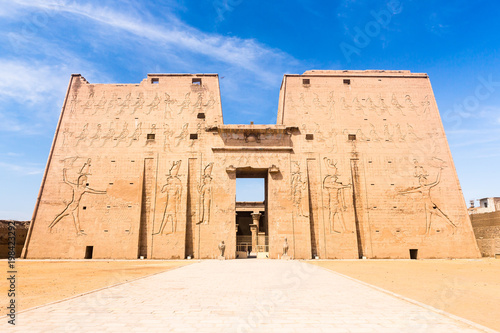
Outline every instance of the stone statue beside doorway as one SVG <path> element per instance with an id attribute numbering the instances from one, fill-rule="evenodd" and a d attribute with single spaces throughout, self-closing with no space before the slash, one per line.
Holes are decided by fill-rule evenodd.
<path id="1" fill-rule="evenodd" d="M 288 251 L 289 247 L 286 236 L 285 239 L 285 241 L 283 245 L 283 252 L 282 259 L 287 260 L 289 259 Z"/>
<path id="2" fill-rule="evenodd" d="M 220 260 L 224 260 L 225 259 L 224 255 L 225 251 L 225 246 L 226 248 L 224 241 L 221 241 L 218 246 L 218 248 L 220 252 L 219 258 Z"/>

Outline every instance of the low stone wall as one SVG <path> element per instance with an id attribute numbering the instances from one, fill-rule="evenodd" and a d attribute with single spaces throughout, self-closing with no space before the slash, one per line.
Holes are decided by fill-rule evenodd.
<path id="1" fill-rule="evenodd" d="M 470 215 L 471 220 L 476 239 L 480 250 L 483 257 L 492 257 L 496 254 L 500 254 L 500 210 L 495 212 L 487 213 Z"/>
<path id="2" fill-rule="evenodd" d="M 16 226 L 16 257 L 20 257 L 26 238 L 30 222 L 31 221 L 14 221 Z M 8 239 L 9 235 L 8 226 L 11 221 L 7 220 L 0 220 L 0 259 L 8 258 Z"/>

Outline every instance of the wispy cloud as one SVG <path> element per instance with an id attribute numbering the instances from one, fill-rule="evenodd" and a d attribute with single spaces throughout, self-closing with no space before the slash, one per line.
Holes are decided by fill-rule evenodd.
<path id="1" fill-rule="evenodd" d="M 43 167 L 39 166 L 25 165 L 21 165 L 10 163 L 0 162 L 0 170 L 15 172 L 15 173 L 23 175 L 38 175 L 43 173 L 44 169 Z"/>
<path id="2" fill-rule="evenodd" d="M 25 1 L 19 0 L 14 0 L 15 5 L 22 7 L 66 14 L 85 18 L 102 25 L 128 33 L 140 39 L 158 43 L 168 48 L 169 52 L 173 50 L 182 51 L 205 56 L 252 72 L 259 79 L 264 82 L 273 81 L 273 85 L 280 78 L 283 71 L 281 68 L 272 69 L 279 64 L 290 64 L 296 62 L 291 56 L 279 50 L 268 47 L 252 39 L 246 39 L 206 33 L 192 27 L 180 21 L 173 15 L 166 13 L 164 18 L 165 22 L 157 22 L 142 11 L 143 16 L 134 15 L 129 12 L 122 12 L 106 7 L 66 1 L 50 2 L 38 0 Z"/>

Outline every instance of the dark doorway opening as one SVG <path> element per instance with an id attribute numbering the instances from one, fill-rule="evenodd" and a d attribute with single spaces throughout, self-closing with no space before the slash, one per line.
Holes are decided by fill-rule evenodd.
<path id="1" fill-rule="evenodd" d="M 267 209 L 267 181 L 268 169 L 245 168 L 238 168 L 236 171 L 236 201 L 235 205 L 236 211 L 236 258 L 268 257 L 268 236 Z"/>
<path id="2" fill-rule="evenodd" d="M 410 254 L 410 259 L 416 260 L 417 258 L 418 253 L 418 249 L 411 249 L 409 250 Z"/>
<path id="3" fill-rule="evenodd" d="M 86 246 L 85 257 L 85 259 L 92 259 L 93 255 L 93 246 Z"/>

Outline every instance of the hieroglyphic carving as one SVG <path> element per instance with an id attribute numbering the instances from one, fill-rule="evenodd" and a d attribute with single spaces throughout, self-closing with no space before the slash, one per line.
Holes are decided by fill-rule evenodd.
<path id="1" fill-rule="evenodd" d="M 53 227 L 57 224 L 65 217 L 71 215 L 77 235 L 85 235 L 85 233 L 81 231 L 80 225 L 79 214 L 79 207 L 82 196 L 86 193 L 97 194 L 105 194 L 107 191 L 95 190 L 91 188 L 86 185 L 87 179 L 90 174 L 90 167 L 91 161 L 89 158 L 86 163 L 82 167 L 78 174 L 79 174 L 76 182 L 74 183 L 68 180 L 66 174 L 67 170 L 65 167 L 63 170 L 63 182 L 71 186 L 72 190 L 72 195 L 71 200 L 60 214 L 58 214 L 48 227 L 51 233 Z"/>
<path id="2" fill-rule="evenodd" d="M 165 108 L 164 116 L 167 120 L 168 119 L 172 118 L 172 115 L 173 111 L 171 106 L 177 102 L 177 100 L 171 98 L 169 94 L 167 93 L 165 93 L 165 100 L 164 98 Z"/>
<path id="3" fill-rule="evenodd" d="M 172 152 L 170 145 L 170 141 L 172 136 L 174 135 L 174 131 L 171 130 L 168 124 L 164 124 L 164 130 L 163 135 L 164 133 L 164 139 L 163 150 L 166 151 Z"/>
<path id="4" fill-rule="evenodd" d="M 396 96 L 397 95 L 393 93 L 392 96 L 391 103 L 396 110 L 400 111 L 403 116 L 405 116 L 405 114 L 402 109 L 405 108 L 399 102 Z"/>
<path id="5" fill-rule="evenodd" d="M 145 103 L 144 96 L 143 92 L 139 92 L 137 97 L 135 103 L 132 105 L 133 109 L 131 113 L 132 114 L 133 114 L 138 110 L 142 110 L 144 103 Z"/>
<path id="6" fill-rule="evenodd" d="M 73 134 L 73 132 L 70 132 L 68 127 L 65 127 L 63 133 L 63 139 L 62 144 L 63 146 L 67 145 L 67 142 L 69 136 L 70 138 Z"/>
<path id="7" fill-rule="evenodd" d="M 92 146 L 94 142 L 100 140 L 101 136 L 101 124 L 97 124 L 97 129 L 95 133 L 95 134 L 90 137 L 91 140 L 90 141 L 89 146 Z"/>
<path id="8" fill-rule="evenodd" d="M 428 114 L 430 110 L 430 106 L 429 95 L 427 95 L 424 97 L 424 101 L 421 102 L 421 104 L 423 107 L 423 111 L 421 111 L 425 114 Z"/>
<path id="9" fill-rule="evenodd" d="M 111 97 L 108 102 L 105 114 L 109 114 L 112 109 L 116 106 L 117 100 L 118 98 L 116 93 L 113 93 Z"/>
<path id="10" fill-rule="evenodd" d="M 382 139 L 378 134 L 374 125 L 370 123 L 371 128 L 370 133 L 370 140 L 373 141 L 381 141 Z"/>
<path id="11" fill-rule="evenodd" d="M 185 94 L 185 97 L 182 103 L 178 105 L 181 107 L 179 108 L 178 115 L 182 114 L 183 111 L 188 109 L 191 103 L 190 96 L 191 93 L 189 92 Z"/>
<path id="12" fill-rule="evenodd" d="M 412 138 L 415 140 L 419 140 L 421 139 L 415 132 L 412 126 L 408 123 L 407 124 L 407 137 Z"/>
<path id="13" fill-rule="evenodd" d="M 199 216 L 197 224 L 209 224 L 210 220 L 211 213 L 212 207 L 212 179 L 211 175 L 213 167 L 213 161 L 205 167 L 203 177 L 198 187 L 199 197 Z"/>
<path id="14" fill-rule="evenodd" d="M 121 107 L 118 110 L 117 114 L 121 114 L 122 113 L 126 110 L 129 109 L 131 101 L 131 93 L 128 93 L 125 97 L 123 101 L 120 103 L 117 104 Z"/>
<path id="15" fill-rule="evenodd" d="M 77 146 L 83 141 L 87 138 L 88 134 L 88 123 L 86 123 L 83 127 L 83 128 L 79 135 L 74 138 L 77 139 L 75 146 Z"/>
<path id="16" fill-rule="evenodd" d="M 78 95 L 79 94 L 75 93 L 72 95 L 72 99 L 71 99 L 69 108 L 70 110 L 70 114 L 74 114 L 76 110 L 78 103 Z"/>
<path id="17" fill-rule="evenodd" d="M 107 102 L 105 95 L 105 92 L 103 92 L 101 97 L 99 101 L 94 105 L 94 112 L 91 114 L 94 115 L 97 113 L 103 114 L 104 108 Z"/>
<path id="18" fill-rule="evenodd" d="M 308 217 L 308 213 L 306 209 L 303 208 L 305 200 L 303 199 L 307 200 L 304 194 L 307 193 L 307 182 L 302 180 L 302 174 L 301 176 L 300 166 L 299 162 L 292 161 L 291 178 L 291 190 L 292 202 L 294 206 L 294 210 L 295 216 L 301 216 Z"/>
<path id="19" fill-rule="evenodd" d="M 441 161 L 437 175 L 436 181 L 428 181 L 429 173 L 419 164 L 418 160 L 414 160 L 414 177 L 418 178 L 419 186 L 409 188 L 403 191 L 400 191 L 399 194 L 404 195 L 414 193 L 420 193 L 424 206 L 424 211 L 426 219 L 426 234 L 429 234 L 433 217 L 440 217 L 453 227 L 453 234 L 458 226 L 450 220 L 451 219 L 440 209 L 431 196 L 431 189 L 440 183 L 441 172 L 444 167 L 444 162 L 436 158 L 433 160 L 437 160 Z"/>
<path id="20" fill-rule="evenodd" d="M 124 141 L 127 137 L 129 132 L 128 127 L 128 123 L 124 123 L 122 130 L 119 135 L 114 138 L 115 141 L 116 139 L 115 147 L 117 147 L 118 146 L 120 142 Z"/>
<path id="21" fill-rule="evenodd" d="M 323 181 L 323 188 L 327 190 L 328 194 L 328 204 L 330 233 L 340 233 L 348 231 L 345 224 L 343 212 L 347 210 L 344 193 L 344 189 L 351 187 L 351 184 L 344 185 L 338 181 L 339 174 L 338 173 L 338 169 L 335 162 L 325 156 L 324 161 L 326 167 L 327 173 Z M 340 231 L 336 229 L 336 224 L 340 224 Z M 335 223 L 337 219 L 338 223 Z"/>
<path id="22" fill-rule="evenodd" d="M 327 101 L 328 117 L 329 119 L 333 119 L 334 115 L 334 108 L 335 104 L 334 95 L 334 91 L 330 91 Z"/>
<path id="23" fill-rule="evenodd" d="M 406 135 L 403 135 L 401 128 L 399 123 L 398 123 L 394 126 L 396 127 L 395 132 L 394 134 L 398 137 L 398 141 L 400 142 L 404 142 L 405 140 Z"/>
<path id="24" fill-rule="evenodd" d="M 193 106 L 191 114 L 192 112 L 192 114 L 196 113 L 201 112 L 203 104 L 203 94 L 202 92 L 198 92 L 197 94 L 197 98 L 195 103 Z"/>
<path id="25" fill-rule="evenodd" d="M 313 100 L 313 104 L 315 108 L 320 110 L 324 108 L 325 106 L 321 104 L 321 102 L 318 95 L 315 92 L 314 95 L 315 96 Z"/>
<path id="26" fill-rule="evenodd" d="M 100 137 L 103 139 L 103 143 L 101 145 L 102 148 L 106 143 L 107 142 L 113 139 L 115 134 L 114 126 L 113 122 L 111 122 L 108 130 L 105 134 Z"/>
<path id="27" fill-rule="evenodd" d="M 379 95 L 379 102 L 378 106 L 381 112 L 378 114 L 381 115 L 385 112 L 386 112 L 390 115 L 392 115 L 392 114 L 389 109 L 388 105 L 386 104 L 384 99 L 383 99 L 381 95 Z"/>
<path id="28" fill-rule="evenodd" d="M 207 111 L 208 110 L 213 109 L 214 106 L 216 102 L 216 100 L 213 92 L 210 92 L 209 95 L 209 100 L 203 105 Z"/>
<path id="29" fill-rule="evenodd" d="M 175 147 L 178 147 L 182 141 L 187 139 L 188 133 L 189 135 L 188 128 L 189 124 L 187 123 L 186 122 L 183 126 L 179 135 L 175 137 Z"/>
<path id="30" fill-rule="evenodd" d="M 162 220 L 159 228 L 157 232 L 152 235 L 176 233 L 177 215 L 180 211 L 182 188 L 182 183 L 178 175 L 178 174 L 182 160 L 178 160 L 173 162 L 168 174 L 166 184 L 161 188 L 161 193 L 166 193 L 161 195 L 162 207 L 165 206 L 164 210 Z"/>
<path id="31" fill-rule="evenodd" d="M 158 97 L 158 93 L 156 93 L 154 98 L 152 102 L 146 106 L 149 108 L 145 111 L 145 114 L 149 114 L 154 111 L 158 111 L 160 102 L 161 102 L 160 98 Z"/>
<path id="32" fill-rule="evenodd" d="M 133 143 L 135 141 L 139 141 L 140 137 L 140 136 L 142 133 L 142 122 L 139 122 L 136 127 L 136 128 L 132 134 L 129 138 L 130 138 L 129 145 L 128 144 L 129 148 Z"/>
<path id="33" fill-rule="evenodd" d="M 418 115 L 420 114 L 417 111 L 417 106 L 414 105 L 411 99 L 411 97 L 410 95 L 406 95 L 405 98 L 405 107 L 414 112 Z"/>
<path id="34" fill-rule="evenodd" d="M 82 105 L 82 113 L 85 113 L 87 109 L 92 109 L 95 103 L 95 92 L 93 91 L 92 90 L 89 94 L 88 98 L 85 104 Z"/>
<path id="35" fill-rule="evenodd" d="M 344 97 L 341 97 L 340 102 L 342 106 L 343 111 L 344 110 L 347 110 L 351 112 L 352 115 L 351 109 L 352 107 L 348 104 L 347 103 Z"/>
<path id="36" fill-rule="evenodd" d="M 389 128 L 389 127 L 386 123 L 384 126 L 384 137 L 385 141 L 393 141 L 393 135 L 390 133 Z"/>

